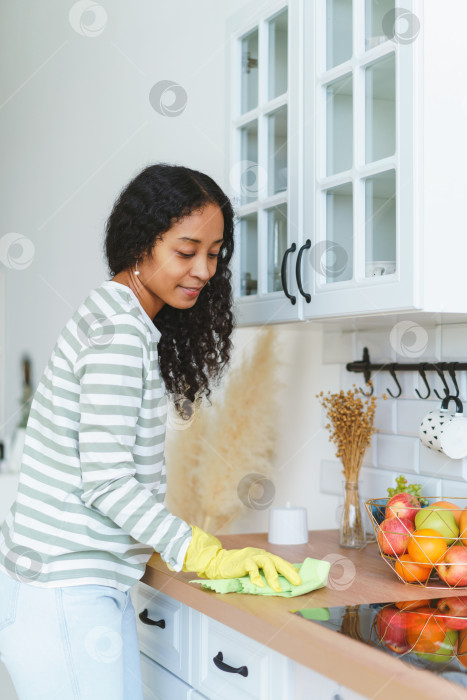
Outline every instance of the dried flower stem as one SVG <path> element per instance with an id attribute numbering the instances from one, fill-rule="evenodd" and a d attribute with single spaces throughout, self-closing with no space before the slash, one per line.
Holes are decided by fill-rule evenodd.
<path id="1" fill-rule="evenodd" d="M 353 389 L 346 392 L 342 390 L 338 394 L 320 392 L 317 397 L 325 409 L 330 422 L 326 426 L 330 431 L 330 440 L 337 445 L 336 456 L 342 460 L 343 472 L 346 482 L 346 495 L 341 536 L 341 541 L 351 542 L 353 533 L 357 533 L 356 537 L 364 540 L 363 530 L 358 495 L 358 479 L 365 452 L 371 441 L 371 437 L 376 431 L 374 424 L 374 419 L 376 407 L 376 400 L 375 396 L 367 397 L 363 400 L 355 384 Z"/>

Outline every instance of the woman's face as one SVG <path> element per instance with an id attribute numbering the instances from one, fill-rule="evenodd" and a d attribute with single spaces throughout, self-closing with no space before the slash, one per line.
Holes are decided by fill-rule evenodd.
<path id="1" fill-rule="evenodd" d="M 220 207 L 216 204 L 209 203 L 172 226 L 153 247 L 151 255 L 138 264 L 139 275 L 134 277 L 132 269 L 130 275 L 136 287 L 136 292 L 149 316 L 153 318 L 165 304 L 180 309 L 190 308 L 195 305 L 202 289 L 216 272 L 217 266 L 217 259 L 223 239 L 224 219 Z"/>

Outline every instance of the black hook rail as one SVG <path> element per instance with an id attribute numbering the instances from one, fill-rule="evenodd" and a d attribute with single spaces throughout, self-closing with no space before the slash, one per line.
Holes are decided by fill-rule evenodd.
<path id="1" fill-rule="evenodd" d="M 450 396 L 459 397 L 459 389 L 456 376 L 456 371 L 463 371 L 467 370 L 467 362 L 442 362 L 432 363 L 428 362 L 414 363 L 400 363 L 396 362 L 384 363 L 371 363 L 368 348 L 364 347 L 362 360 L 347 363 L 346 369 L 351 372 L 363 373 L 366 384 L 370 386 L 370 391 L 367 393 L 360 389 L 365 396 L 372 396 L 374 388 L 371 382 L 371 375 L 372 371 L 386 371 L 390 373 L 398 390 L 398 393 L 393 393 L 387 388 L 388 394 L 394 398 L 398 398 L 402 394 L 402 389 L 395 373 L 398 372 L 417 371 L 420 375 L 426 388 L 426 395 L 422 395 L 417 388 L 415 390 L 418 397 L 425 400 L 429 398 L 431 391 L 425 372 L 435 371 L 443 382 L 443 390 L 446 396 Z M 443 372 L 447 371 L 454 385 L 455 390 L 455 394 L 451 393 Z M 440 399 L 445 397 L 440 396 L 438 392 L 434 390 L 435 395 Z"/>

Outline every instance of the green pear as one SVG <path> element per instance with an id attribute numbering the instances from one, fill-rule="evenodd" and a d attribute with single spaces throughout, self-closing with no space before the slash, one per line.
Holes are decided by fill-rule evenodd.
<path id="1" fill-rule="evenodd" d="M 452 544 L 459 535 L 459 529 L 455 517 L 452 512 L 447 510 L 440 506 L 434 506 L 421 508 L 417 513 L 415 517 L 415 526 L 416 530 L 427 528 L 435 530 L 441 534 L 446 540 L 448 545 Z"/>
<path id="2" fill-rule="evenodd" d="M 418 657 L 433 662 L 439 662 L 444 663 L 448 662 L 454 653 L 458 637 L 459 632 L 451 629 L 447 629 L 445 638 L 435 653 L 425 653 L 415 652 Z"/>

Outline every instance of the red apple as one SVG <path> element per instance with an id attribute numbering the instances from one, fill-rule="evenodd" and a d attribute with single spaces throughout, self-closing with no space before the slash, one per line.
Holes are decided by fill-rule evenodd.
<path id="1" fill-rule="evenodd" d="M 467 596 L 462 597 L 456 596 L 443 598 L 437 602 L 437 609 L 446 616 L 446 623 L 448 628 L 455 630 L 467 629 Z"/>
<path id="2" fill-rule="evenodd" d="M 412 494 L 405 492 L 396 494 L 390 498 L 386 505 L 385 516 L 386 519 L 396 517 L 414 521 L 416 515 L 421 506 L 417 498 Z"/>
<path id="3" fill-rule="evenodd" d="M 378 635 L 388 649 L 401 654 L 409 650 L 410 646 L 407 641 L 406 636 L 407 614 L 391 605 L 381 608 L 378 612 L 376 618 L 376 623 Z"/>
<path id="4" fill-rule="evenodd" d="M 383 521 L 380 526 L 378 533 L 378 542 L 381 549 L 385 554 L 397 556 L 405 553 L 410 539 L 411 534 L 415 529 L 413 521 L 405 518 L 392 517 Z"/>
<path id="5" fill-rule="evenodd" d="M 462 545 L 453 545 L 447 549 L 440 562 L 436 565 L 436 569 L 441 579 L 451 586 L 467 586 L 467 548 Z"/>

